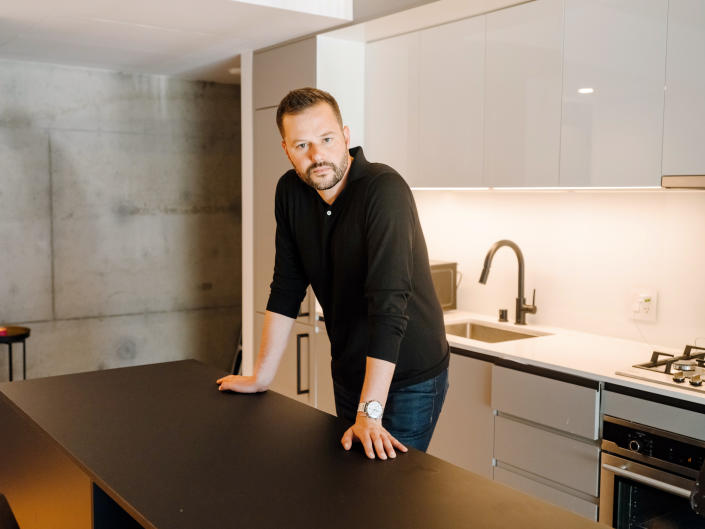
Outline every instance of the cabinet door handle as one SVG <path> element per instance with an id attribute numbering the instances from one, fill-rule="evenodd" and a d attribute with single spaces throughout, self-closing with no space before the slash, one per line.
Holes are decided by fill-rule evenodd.
<path id="1" fill-rule="evenodd" d="M 304 338 L 308 339 L 309 337 L 308 333 L 301 334 L 296 334 L 296 347 L 297 359 L 296 363 L 297 373 L 297 395 L 306 394 L 310 393 L 310 388 L 302 389 L 301 384 L 301 340 Z"/>

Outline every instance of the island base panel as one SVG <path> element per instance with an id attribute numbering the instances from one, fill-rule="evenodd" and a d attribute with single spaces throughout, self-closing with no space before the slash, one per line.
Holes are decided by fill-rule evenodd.
<path id="1" fill-rule="evenodd" d="M 93 484 L 93 512 L 94 522 L 93 529 L 145 529 L 136 521 L 97 485 Z"/>
<path id="2" fill-rule="evenodd" d="M 0 472 L 0 492 L 5 494 L 21 529 L 91 529 L 91 480 L 52 439 L 19 413 L 13 406 L 0 395 Z"/>

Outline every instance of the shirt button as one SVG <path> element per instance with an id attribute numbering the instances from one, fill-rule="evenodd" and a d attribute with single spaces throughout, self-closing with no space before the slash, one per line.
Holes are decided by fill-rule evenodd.
<path id="1" fill-rule="evenodd" d="M 332 211 L 330 210 L 329 211 L 328 209 L 327 214 L 329 217 L 332 213 Z"/>

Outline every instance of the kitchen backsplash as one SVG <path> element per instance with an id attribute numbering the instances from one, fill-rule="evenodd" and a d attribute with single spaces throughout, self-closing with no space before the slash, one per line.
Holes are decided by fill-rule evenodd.
<path id="1" fill-rule="evenodd" d="M 485 255 L 491 244 L 500 239 L 511 239 L 519 245 L 525 257 L 525 295 L 530 302 L 532 289 L 536 289 L 537 315 L 527 315 L 527 322 L 567 328 L 679 348 L 688 343 L 705 344 L 705 192 L 668 190 L 620 191 L 475 191 L 415 190 L 414 192 L 431 259 L 455 260 L 464 276 L 458 294 L 458 308 L 495 316 L 499 308 L 507 308 L 512 322 L 517 288 L 517 259 L 510 248 L 501 248 L 495 256 L 487 284 L 478 283 Z M 647 288 L 658 292 L 657 318 L 655 322 L 637 322 L 630 318 L 633 290 Z"/>

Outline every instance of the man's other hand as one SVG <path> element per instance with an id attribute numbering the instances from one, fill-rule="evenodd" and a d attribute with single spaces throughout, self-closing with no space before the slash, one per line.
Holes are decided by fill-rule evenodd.
<path id="1" fill-rule="evenodd" d="M 240 393 L 253 393 L 266 391 L 267 387 L 257 382 L 256 377 L 252 376 L 228 375 L 217 380 L 216 383 L 219 384 L 219 390 L 224 391 L 228 390 Z"/>
<path id="2" fill-rule="evenodd" d="M 346 431 L 341 439 L 341 444 L 345 450 L 350 450 L 354 441 L 360 441 L 368 458 L 375 459 L 375 452 L 380 459 L 395 458 L 396 456 L 395 448 L 406 453 L 408 449 L 400 442 L 396 439 L 384 428 L 379 420 L 371 419 L 363 414 L 359 414 L 354 425 Z"/>

